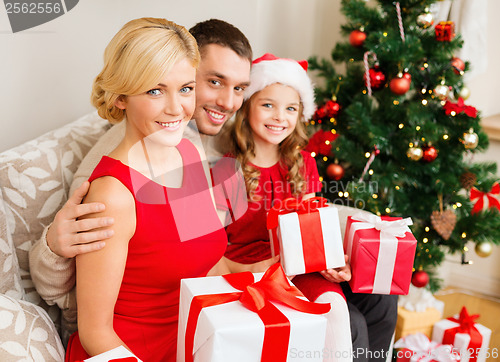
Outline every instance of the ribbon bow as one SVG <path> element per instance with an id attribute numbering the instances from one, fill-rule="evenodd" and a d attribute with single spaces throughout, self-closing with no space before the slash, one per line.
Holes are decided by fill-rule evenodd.
<path id="1" fill-rule="evenodd" d="M 463 98 L 460 97 L 457 103 L 454 103 L 447 101 L 443 107 L 444 110 L 446 115 L 450 115 L 453 111 L 457 114 L 464 113 L 468 116 L 474 118 L 476 118 L 477 114 L 477 109 L 474 107 L 465 105 L 464 102 Z"/>
<path id="2" fill-rule="evenodd" d="M 384 220 L 379 216 L 373 214 L 363 213 L 358 213 L 350 217 L 354 220 L 369 224 L 369 228 L 374 228 L 384 234 L 388 236 L 395 237 L 404 237 L 407 231 L 409 231 L 408 226 L 412 224 L 412 219 L 408 218 L 395 220 Z"/>
<path id="3" fill-rule="evenodd" d="M 500 184 L 497 182 L 495 182 L 492 187 L 490 192 L 483 192 L 472 186 L 470 193 L 470 198 L 472 202 L 476 201 L 472 210 L 471 213 L 477 213 L 484 209 L 485 201 L 489 202 L 488 203 L 488 208 L 496 207 L 500 212 L 500 202 L 497 195 L 500 195 Z"/>
<path id="4" fill-rule="evenodd" d="M 224 279 L 234 288 L 240 290 L 240 292 L 195 296 L 192 301 L 186 327 L 185 362 L 193 362 L 194 335 L 199 314 L 204 307 L 222 304 L 238 300 L 248 309 L 258 314 L 265 325 L 264 343 L 261 358 L 261 362 L 285 361 L 287 357 L 290 329 L 290 324 L 288 320 L 270 301 L 276 301 L 289 307 L 302 312 L 312 314 L 324 314 L 330 311 L 330 305 L 310 302 L 299 298 L 303 294 L 295 287 L 290 285 L 286 276 L 280 264 L 276 263 L 267 270 L 259 282 L 255 282 L 253 274 L 248 272 L 224 275 Z"/>
<path id="5" fill-rule="evenodd" d="M 406 348 L 412 351 L 411 361 L 427 362 L 429 361 L 450 362 L 459 361 L 460 359 L 456 352 L 452 351 L 452 346 L 448 345 L 443 345 L 433 341 L 430 341 L 428 337 L 420 332 L 415 334 L 409 335 L 397 341 L 394 345 L 395 348 Z M 403 351 L 404 354 L 407 351 Z"/>
<path id="6" fill-rule="evenodd" d="M 443 337 L 443 344 L 453 344 L 455 337 L 456 333 L 464 333 L 470 335 L 470 341 L 466 351 L 472 351 L 472 352 L 468 360 L 472 362 L 477 360 L 477 355 L 482 345 L 482 336 L 478 329 L 475 326 L 475 320 L 480 316 L 477 314 L 473 315 L 469 315 L 466 307 L 463 307 L 459 315 L 459 318 L 451 317 L 447 319 L 453 322 L 458 323 L 458 326 L 446 330 Z"/>

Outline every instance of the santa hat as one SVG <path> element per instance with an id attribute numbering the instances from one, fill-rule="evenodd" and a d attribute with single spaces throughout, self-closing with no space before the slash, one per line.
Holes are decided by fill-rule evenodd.
<path id="1" fill-rule="evenodd" d="M 270 85 L 277 83 L 292 87 L 299 93 L 303 107 L 304 120 L 309 120 L 313 115 L 315 110 L 314 87 L 307 73 L 308 64 L 306 60 L 300 61 L 284 58 L 278 58 L 272 54 L 266 52 L 262 57 L 258 58 L 253 61 L 250 76 L 250 85 L 245 89 L 244 98 L 245 100 L 249 99 L 252 95 Z"/>

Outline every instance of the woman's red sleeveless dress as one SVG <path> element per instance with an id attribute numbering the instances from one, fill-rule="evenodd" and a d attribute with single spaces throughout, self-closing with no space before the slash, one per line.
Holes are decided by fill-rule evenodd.
<path id="1" fill-rule="evenodd" d="M 90 177 L 89 182 L 104 176 L 113 176 L 127 187 L 134 197 L 136 210 L 136 231 L 129 243 L 127 259 L 123 278 L 114 312 L 114 329 L 135 355 L 145 362 L 162 361 L 175 361 L 179 302 L 180 280 L 184 278 L 203 277 L 220 259 L 224 254 L 227 243 L 226 233 L 217 216 L 198 151 L 188 140 L 183 139 L 177 147 L 183 159 L 183 182 L 181 188 L 167 188 L 153 181 L 117 160 L 104 156 Z M 89 358 L 80 344 L 77 332 L 70 339 L 67 350 L 66 361 L 75 361 Z"/>

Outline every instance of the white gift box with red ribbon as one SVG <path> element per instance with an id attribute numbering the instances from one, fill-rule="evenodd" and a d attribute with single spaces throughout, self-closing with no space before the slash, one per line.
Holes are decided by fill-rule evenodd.
<path id="1" fill-rule="evenodd" d="M 240 300 L 225 302 L 218 301 L 242 292 L 229 284 L 224 277 L 206 277 L 202 278 L 182 279 L 181 285 L 177 355 L 177 362 L 191 361 L 196 362 L 225 362 L 229 361 L 248 362 L 269 361 L 312 361 L 321 362 L 325 343 L 327 320 L 324 315 L 298 311 L 278 302 L 271 302 L 284 319 L 279 327 L 289 323 L 289 334 L 285 343 L 276 341 L 268 334 L 268 328 L 272 329 L 277 327 L 267 325 L 261 317 L 259 313 L 246 308 Z M 196 297 L 201 298 L 209 297 L 215 303 L 221 304 L 207 306 L 205 302 L 198 316 L 193 319 L 197 321 L 194 328 L 190 329 L 189 324 L 192 319 L 194 301 Z M 283 344 L 285 357 L 276 358 L 274 350 L 283 349 Z M 271 353 L 265 359 L 263 350 L 266 343 Z M 303 303 L 316 306 L 319 304 L 309 302 L 303 297 L 298 297 Z M 262 273 L 252 274 L 258 282 L 263 278 Z M 290 282 L 289 286 L 296 291 L 297 295 L 301 294 Z M 286 278 L 279 264 L 274 264 L 281 270 L 281 274 Z M 192 358 L 187 354 L 192 347 Z M 323 307 L 330 305 L 319 305 Z"/>
<path id="2" fill-rule="evenodd" d="M 268 228 L 270 233 L 272 256 L 279 254 L 281 263 L 286 275 L 299 275 L 339 267 L 345 266 L 343 247 L 338 213 L 338 209 L 333 206 L 328 206 L 324 203 L 315 204 L 317 200 L 325 201 L 321 198 L 313 198 L 297 204 L 297 211 L 273 215 L 278 220 L 274 224 L 269 222 L 273 216 L 271 211 L 268 217 Z"/>
<path id="3" fill-rule="evenodd" d="M 486 361 L 490 351 L 488 351 L 492 330 L 478 323 L 472 321 L 480 316 L 478 315 L 470 316 L 464 307 L 459 315 L 446 319 L 440 321 L 434 324 L 432 336 L 432 340 L 441 343 L 445 341 L 452 344 L 459 352 L 462 358 L 461 362 L 482 362 Z"/>

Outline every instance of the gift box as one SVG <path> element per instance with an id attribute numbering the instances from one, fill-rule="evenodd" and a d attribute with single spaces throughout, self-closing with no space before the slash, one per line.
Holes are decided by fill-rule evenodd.
<path id="1" fill-rule="evenodd" d="M 450 41 L 455 37 L 454 22 L 452 21 L 440 21 L 435 27 L 435 32 L 436 40 L 439 41 Z"/>
<path id="2" fill-rule="evenodd" d="M 460 355 L 449 345 L 443 345 L 434 341 L 430 341 L 428 337 L 420 333 L 416 333 L 405 337 L 396 341 L 394 345 L 394 348 L 400 349 L 396 352 L 397 362 L 453 362 L 460 361 Z"/>
<path id="3" fill-rule="evenodd" d="M 410 218 L 381 217 L 367 213 L 359 213 L 348 217 L 344 242 L 344 251 L 349 257 L 352 277 L 349 283 L 353 292 L 377 294 L 407 294 L 411 280 L 414 259 L 416 247 L 416 240 L 408 228 L 412 223 Z"/>
<path id="4" fill-rule="evenodd" d="M 395 340 L 397 340 L 408 335 L 419 333 L 425 334 L 430 339 L 432 336 L 432 330 L 434 324 L 442 319 L 442 309 L 440 310 L 436 308 L 429 307 L 424 311 L 410 311 L 402 307 L 398 307 L 398 315 L 395 332 Z"/>
<path id="5" fill-rule="evenodd" d="M 327 205 L 327 199 L 317 197 L 300 202 L 294 199 L 287 199 L 281 204 L 275 205 L 268 214 L 267 227 L 269 229 L 272 255 L 280 255 L 280 260 L 286 275 L 299 275 L 339 267 L 345 266 L 345 262 L 343 250 L 341 233 L 337 208 Z"/>
<path id="6" fill-rule="evenodd" d="M 330 304 L 309 303 L 287 279 L 279 263 L 268 268 L 265 274 L 239 273 L 216 277 L 185 279 L 181 282 L 177 357 L 177 361 L 219 362 L 234 361 L 242 362 L 309 361 L 322 361 L 322 352 L 325 342 L 327 319 L 322 315 L 330 310 Z"/>
<path id="7" fill-rule="evenodd" d="M 462 362 L 485 362 L 489 353 L 488 348 L 491 336 L 491 330 L 483 325 L 474 322 L 480 315 L 470 315 L 464 306 L 459 315 L 442 320 L 436 323 L 433 328 L 432 340 L 444 344 L 452 344 L 459 352 L 462 357 Z"/>

